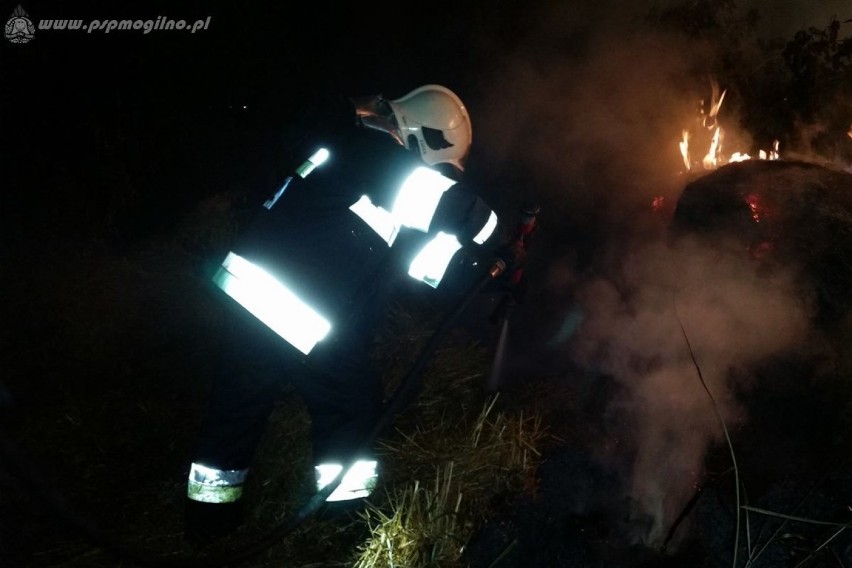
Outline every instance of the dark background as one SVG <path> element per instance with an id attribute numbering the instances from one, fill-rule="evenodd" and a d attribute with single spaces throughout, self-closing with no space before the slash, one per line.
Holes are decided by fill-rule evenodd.
<path id="1" fill-rule="evenodd" d="M 26 224 L 13 243 L 35 238 L 34 231 L 52 228 L 64 236 L 104 236 L 126 244 L 148 231 L 165 228 L 202 196 L 239 184 L 262 194 L 279 179 L 278 161 L 286 149 L 286 128 L 316 96 L 383 93 L 397 97 L 423 82 L 444 82 L 471 98 L 471 84 L 463 84 L 467 15 L 464 7 L 454 9 L 451 18 L 436 4 L 414 23 L 389 8 L 266 5 L 241 7 L 205 3 L 118 8 L 113 4 L 86 3 L 74 5 L 27 5 L 31 18 L 153 18 L 161 14 L 174 19 L 212 18 L 210 29 L 190 36 L 188 32 L 116 33 L 42 32 L 28 45 L 3 44 L 4 108 L 4 155 L 8 185 L 20 189 L 4 193 L 6 215 Z M 439 34 L 431 31 L 437 20 L 450 20 Z"/>
<path id="2" fill-rule="evenodd" d="M 704 457 L 706 443 L 721 448 L 718 428 L 708 407 L 694 412 L 696 439 L 664 439 L 686 425 L 657 428 L 659 422 L 682 420 L 662 403 L 668 400 L 634 368 L 619 380 L 598 382 L 599 367 L 618 374 L 620 361 L 606 360 L 582 373 L 571 359 L 565 329 L 575 312 L 577 290 L 606 278 L 630 288 L 629 252 L 655 234 L 665 222 L 648 205 L 660 195 L 670 211 L 687 181 L 703 173 L 684 174 L 676 142 L 709 95 L 709 74 L 729 90 L 722 117 L 729 131 L 728 150 L 755 151 L 780 138 L 785 152 L 842 170 L 852 163 L 847 131 L 852 121 L 849 46 L 824 33 L 832 15 L 845 22 L 852 13 L 820 15 L 778 8 L 776 3 L 687 2 L 662 9 L 617 2 L 475 2 L 307 4 L 150 3 L 143 7 L 101 2 L 22 4 L 30 18 L 201 19 L 211 16 L 210 30 L 97 33 L 40 31 L 24 46 L 0 40 L 0 160 L 0 245 L 4 381 L 16 397 L 17 429 L 54 479 L 66 475 L 88 510 L 108 509 L 109 496 L 92 489 L 140 455 L 180 493 L 182 458 L 199 416 L 209 361 L 216 348 L 204 331 L 221 323 L 197 287 L 227 249 L 227 241 L 288 170 L 292 137 L 316 99 L 327 96 L 377 94 L 396 97 L 423 83 L 443 83 L 459 93 L 472 115 L 474 143 L 467 174 L 498 213 L 510 220 L 521 202 L 533 197 L 543 205 L 529 306 L 517 321 L 510 370 L 522 380 L 541 379 L 578 390 L 560 415 L 574 429 L 569 451 L 548 462 L 543 485 L 561 498 L 523 510 L 533 534 L 566 545 L 558 554 L 596 554 L 564 536 L 594 529 L 601 549 L 642 528 L 643 519 L 623 519 L 630 506 L 620 497 L 643 486 L 632 482 L 631 460 L 645 446 L 665 464 L 640 481 L 679 478 L 691 496 L 686 454 Z M 827 407 L 847 417 L 820 425 L 816 433 L 789 426 L 784 432 L 804 458 L 811 438 L 846 441 L 834 426 L 849 423 L 847 374 L 799 405 L 796 421 L 789 421 L 791 403 L 812 383 L 794 382 L 756 399 L 768 400 L 753 448 L 773 448 L 771 429 L 781 423 L 807 426 Z M 605 324 L 597 332 L 646 364 L 681 339 L 642 327 L 656 311 L 630 311 L 608 296 L 597 304 Z M 43 526 L 6 521 L 7 541 L 40 542 Z M 707 514 L 707 524 L 731 525 L 729 486 Z M 809 514 L 835 513 L 849 489 L 839 486 Z M 731 335 L 732 343 L 768 326 L 758 316 Z M 759 15 L 768 13 L 785 35 L 762 35 Z M 755 470 L 777 471 L 770 456 L 754 451 Z M 709 457 L 711 471 L 729 467 L 723 447 Z M 799 468 L 814 478 L 830 470 L 818 460 Z M 782 373 L 811 378 L 812 366 L 782 368 Z M 710 533 L 724 553 L 730 550 L 729 534 Z M 779 509 L 803 493 L 777 491 Z M 542 545 L 539 558 L 554 565 L 556 552 Z M 662 347 L 643 344 L 644 336 L 666 338 Z M 163 495 L 141 491 L 139 501 L 157 502 Z M 618 336 L 638 321 L 640 330 L 626 340 Z M 645 430 L 666 435 L 643 446 Z M 601 529 L 607 516 L 619 519 L 616 528 Z M 4 3 L 0 18 L 10 15 L 16 4 Z M 675 514 L 686 500 L 673 498 Z"/>

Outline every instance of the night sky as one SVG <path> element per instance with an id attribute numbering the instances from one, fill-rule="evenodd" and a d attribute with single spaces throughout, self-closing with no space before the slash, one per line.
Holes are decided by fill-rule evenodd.
<path id="1" fill-rule="evenodd" d="M 155 18 L 159 15 L 190 20 L 211 18 L 210 28 L 193 35 L 186 32 L 119 33 L 43 32 L 27 45 L 4 44 L 2 60 L 4 83 L 4 159 L 9 163 L 7 183 L 20 189 L 3 197 L 17 202 L 3 209 L 15 218 L 21 215 L 39 225 L 64 224 L 68 229 L 99 230 L 87 216 L 116 199 L 114 184 L 123 183 L 137 202 L 119 213 L 118 226 L 109 229 L 120 239 L 133 239 L 136 231 L 152 230 L 184 213 L 188 205 L 210 191 L 240 183 L 264 193 L 277 179 L 276 153 L 282 152 L 286 124 L 317 96 L 385 93 L 397 97 L 423 81 L 457 84 L 461 68 L 447 69 L 445 64 L 464 42 L 461 30 L 442 30 L 440 35 L 430 34 L 428 21 L 410 36 L 404 30 L 409 27 L 392 12 L 380 10 L 375 16 L 348 9 L 272 5 L 249 8 L 201 3 L 118 10 L 113 4 L 92 2 L 78 5 L 25 5 L 32 18 Z"/>

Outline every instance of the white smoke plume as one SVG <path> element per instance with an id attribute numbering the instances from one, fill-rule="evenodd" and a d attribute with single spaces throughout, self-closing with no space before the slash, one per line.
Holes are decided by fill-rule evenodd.
<path id="1" fill-rule="evenodd" d="M 737 400 L 737 393 L 751 385 L 750 366 L 801 345 L 808 332 L 810 311 L 808 302 L 787 273 L 761 274 L 737 246 L 721 244 L 711 247 L 692 240 L 670 244 L 656 243 L 643 245 L 626 254 L 621 268 L 606 276 L 594 277 L 581 284 L 578 298 L 584 317 L 581 325 L 569 345 L 575 361 L 608 374 L 624 386 L 622 399 L 612 401 L 612 406 L 628 411 L 624 431 L 610 433 L 629 440 L 633 450 L 629 487 L 634 505 L 636 539 L 652 545 L 660 545 L 673 521 L 704 476 L 703 462 L 707 449 L 723 440 L 723 430 L 699 378 L 684 337 L 684 330 L 704 379 L 722 417 L 731 431 L 747 417 Z"/>
<path id="2" fill-rule="evenodd" d="M 521 190 L 536 193 L 542 204 L 541 231 L 555 236 L 549 252 L 567 260 L 550 266 L 548 295 L 556 304 L 544 318 L 569 322 L 554 348 L 569 353 L 574 363 L 607 374 L 623 387 L 607 411 L 625 418 L 611 434 L 629 442 L 612 446 L 605 458 L 626 475 L 636 540 L 657 546 L 703 476 L 707 450 L 722 441 L 723 432 L 710 401 L 699 380 L 680 327 L 682 323 L 708 387 L 728 428 L 735 428 L 748 418 L 736 395 L 751 384 L 750 366 L 799 345 L 808 332 L 809 303 L 787 273 L 760 274 L 741 249 L 732 243 L 664 242 L 646 238 L 649 206 L 656 195 L 674 202 L 687 181 L 678 147 L 682 129 L 695 120 L 700 101 L 708 96 L 715 51 L 712 44 L 650 30 L 641 17 L 657 2 L 631 4 L 630 11 L 615 2 L 588 3 L 551 3 L 536 10 L 525 3 L 515 26 L 501 34 L 474 36 L 482 62 L 481 100 L 474 108 L 477 139 L 489 145 L 484 170 L 498 172 L 523 171 Z M 777 3 L 743 3 L 773 17 L 767 24 L 774 33 L 826 24 L 832 15 L 778 9 Z M 735 101 L 728 99 L 725 109 L 729 141 L 749 135 L 736 129 Z"/>

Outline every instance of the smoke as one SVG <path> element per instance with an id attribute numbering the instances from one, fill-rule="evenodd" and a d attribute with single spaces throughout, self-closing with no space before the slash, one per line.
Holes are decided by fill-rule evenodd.
<path id="1" fill-rule="evenodd" d="M 670 204 L 676 200 L 686 181 L 678 145 L 683 128 L 695 120 L 700 101 L 709 97 L 709 73 L 714 67 L 714 46 L 651 30 L 643 23 L 641 3 L 630 14 L 615 3 L 599 2 L 580 6 L 558 3 L 515 22 L 511 37 L 484 34 L 475 38 L 483 59 L 482 101 L 474 105 L 477 139 L 488 143 L 484 169 L 516 184 L 515 192 L 532 195 L 542 204 L 541 231 L 552 235 L 550 255 L 568 260 L 550 264 L 547 279 L 549 329 L 562 329 L 557 347 L 578 365 L 610 376 L 622 387 L 607 411 L 624 419 L 610 435 L 631 441 L 630 448 L 601 457 L 618 462 L 626 472 L 635 540 L 658 545 L 703 476 L 707 450 L 724 439 L 716 410 L 730 429 L 748 419 L 737 395 L 751 385 L 750 366 L 799 345 L 808 332 L 809 307 L 788 273 L 761 274 L 734 243 L 666 242 L 647 236 L 648 214 L 652 200 L 660 195 Z M 783 26 L 808 14 L 790 11 L 790 20 L 772 3 L 773 26 Z M 685 331 L 716 408 L 703 388 L 686 344 Z M 749 136 L 730 128 L 732 138 Z"/>
<path id="2" fill-rule="evenodd" d="M 550 24 L 547 29 L 530 31 L 537 39 L 519 44 L 512 53 L 500 58 L 503 64 L 487 73 L 482 85 L 487 95 L 477 108 L 478 139 L 488 141 L 489 170 L 505 170 L 504 164 L 523 169 L 539 198 L 560 209 L 565 221 L 588 228 L 597 223 L 618 224 L 641 204 L 647 204 L 657 194 L 675 195 L 680 181 L 675 174 L 683 167 L 677 149 L 682 126 L 694 118 L 697 95 L 691 91 L 690 62 L 682 57 L 683 49 L 672 38 L 637 33 L 624 22 L 600 22 L 598 31 L 587 13 L 578 15 L 565 8 L 539 17 Z"/>
<path id="3" fill-rule="evenodd" d="M 605 373 L 621 384 L 621 395 L 609 404 L 626 418 L 624 431 L 610 433 L 631 441 L 632 453 L 616 459 L 632 459 L 629 484 L 637 540 L 659 546 L 672 522 L 704 477 L 703 462 L 708 448 L 722 441 L 723 430 L 716 417 L 717 410 L 730 430 L 747 418 L 736 396 L 751 385 L 750 366 L 800 345 L 808 331 L 809 309 L 789 273 L 761 274 L 733 243 L 718 242 L 711 246 L 692 239 L 669 244 L 661 242 L 645 244 L 625 253 L 622 266 L 606 275 L 589 278 L 579 286 L 578 301 L 585 317 L 573 339 L 567 344 L 576 363 Z M 684 332 L 717 408 L 704 390 L 691 357 Z"/>
<path id="4" fill-rule="evenodd" d="M 548 203 L 560 224 L 573 226 L 586 235 L 626 228 L 657 195 L 671 202 L 683 187 L 683 165 L 678 146 L 685 128 L 699 131 L 700 112 L 708 110 L 712 79 L 719 79 L 721 88 L 728 90 L 720 119 L 724 130 L 723 153 L 769 151 L 774 139 L 789 131 L 790 110 L 782 105 L 785 64 L 779 54 L 767 55 L 765 38 L 755 37 L 754 29 L 773 34 L 795 21 L 799 29 L 825 25 L 841 6 L 796 10 L 763 2 L 634 2 L 627 7 L 611 2 L 508 5 L 499 24 L 486 20 L 472 27 L 470 65 L 477 70 L 476 94 L 471 94 L 477 158 L 482 170 L 497 178 L 523 172 L 520 190 Z M 710 145 L 708 139 L 695 138 L 689 146 L 698 162 Z M 676 5 L 690 7 L 664 16 L 650 14 L 650 8 L 662 9 Z M 752 85 L 752 96 L 731 91 L 731 85 Z M 689 22 L 703 31 L 689 34 Z M 747 10 L 758 10 L 754 19 Z"/>

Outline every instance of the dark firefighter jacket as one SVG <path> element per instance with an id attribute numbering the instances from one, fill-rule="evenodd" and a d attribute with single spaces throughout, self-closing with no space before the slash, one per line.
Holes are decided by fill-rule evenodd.
<path id="1" fill-rule="evenodd" d="M 312 314 L 317 314 L 328 330 L 314 333 L 327 342 L 356 320 L 364 305 L 387 284 L 410 270 L 412 261 L 432 241 L 455 237 L 461 246 L 484 239 L 497 220 L 490 208 L 462 183 L 456 183 L 428 168 L 418 157 L 393 141 L 387 134 L 356 126 L 350 109 L 352 120 L 340 128 L 332 128 L 305 138 L 302 151 L 306 160 L 324 148 L 328 157 L 303 177 L 295 171 L 266 203 L 233 248 L 214 279 L 221 288 L 304 354 L 312 350 L 313 338 L 301 345 L 288 334 L 298 334 L 316 324 L 303 308 L 288 305 L 294 298 Z M 402 188 L 415 172 L 440 186 L 436 200 L 434 189 L 424 191 L 437 203 L 415 212 L 426 215 L 434 208 L 427 231 L 400 224 L 397 216 L 392 215 L 396 229 L 391 237 L 368 220 L 377 212 L 385 221 L 394 210 Z M 257 286 L 250 282 L 258 273 L 263 283 Z M 408 200 L 420 192 L 408 186 Z"/>

